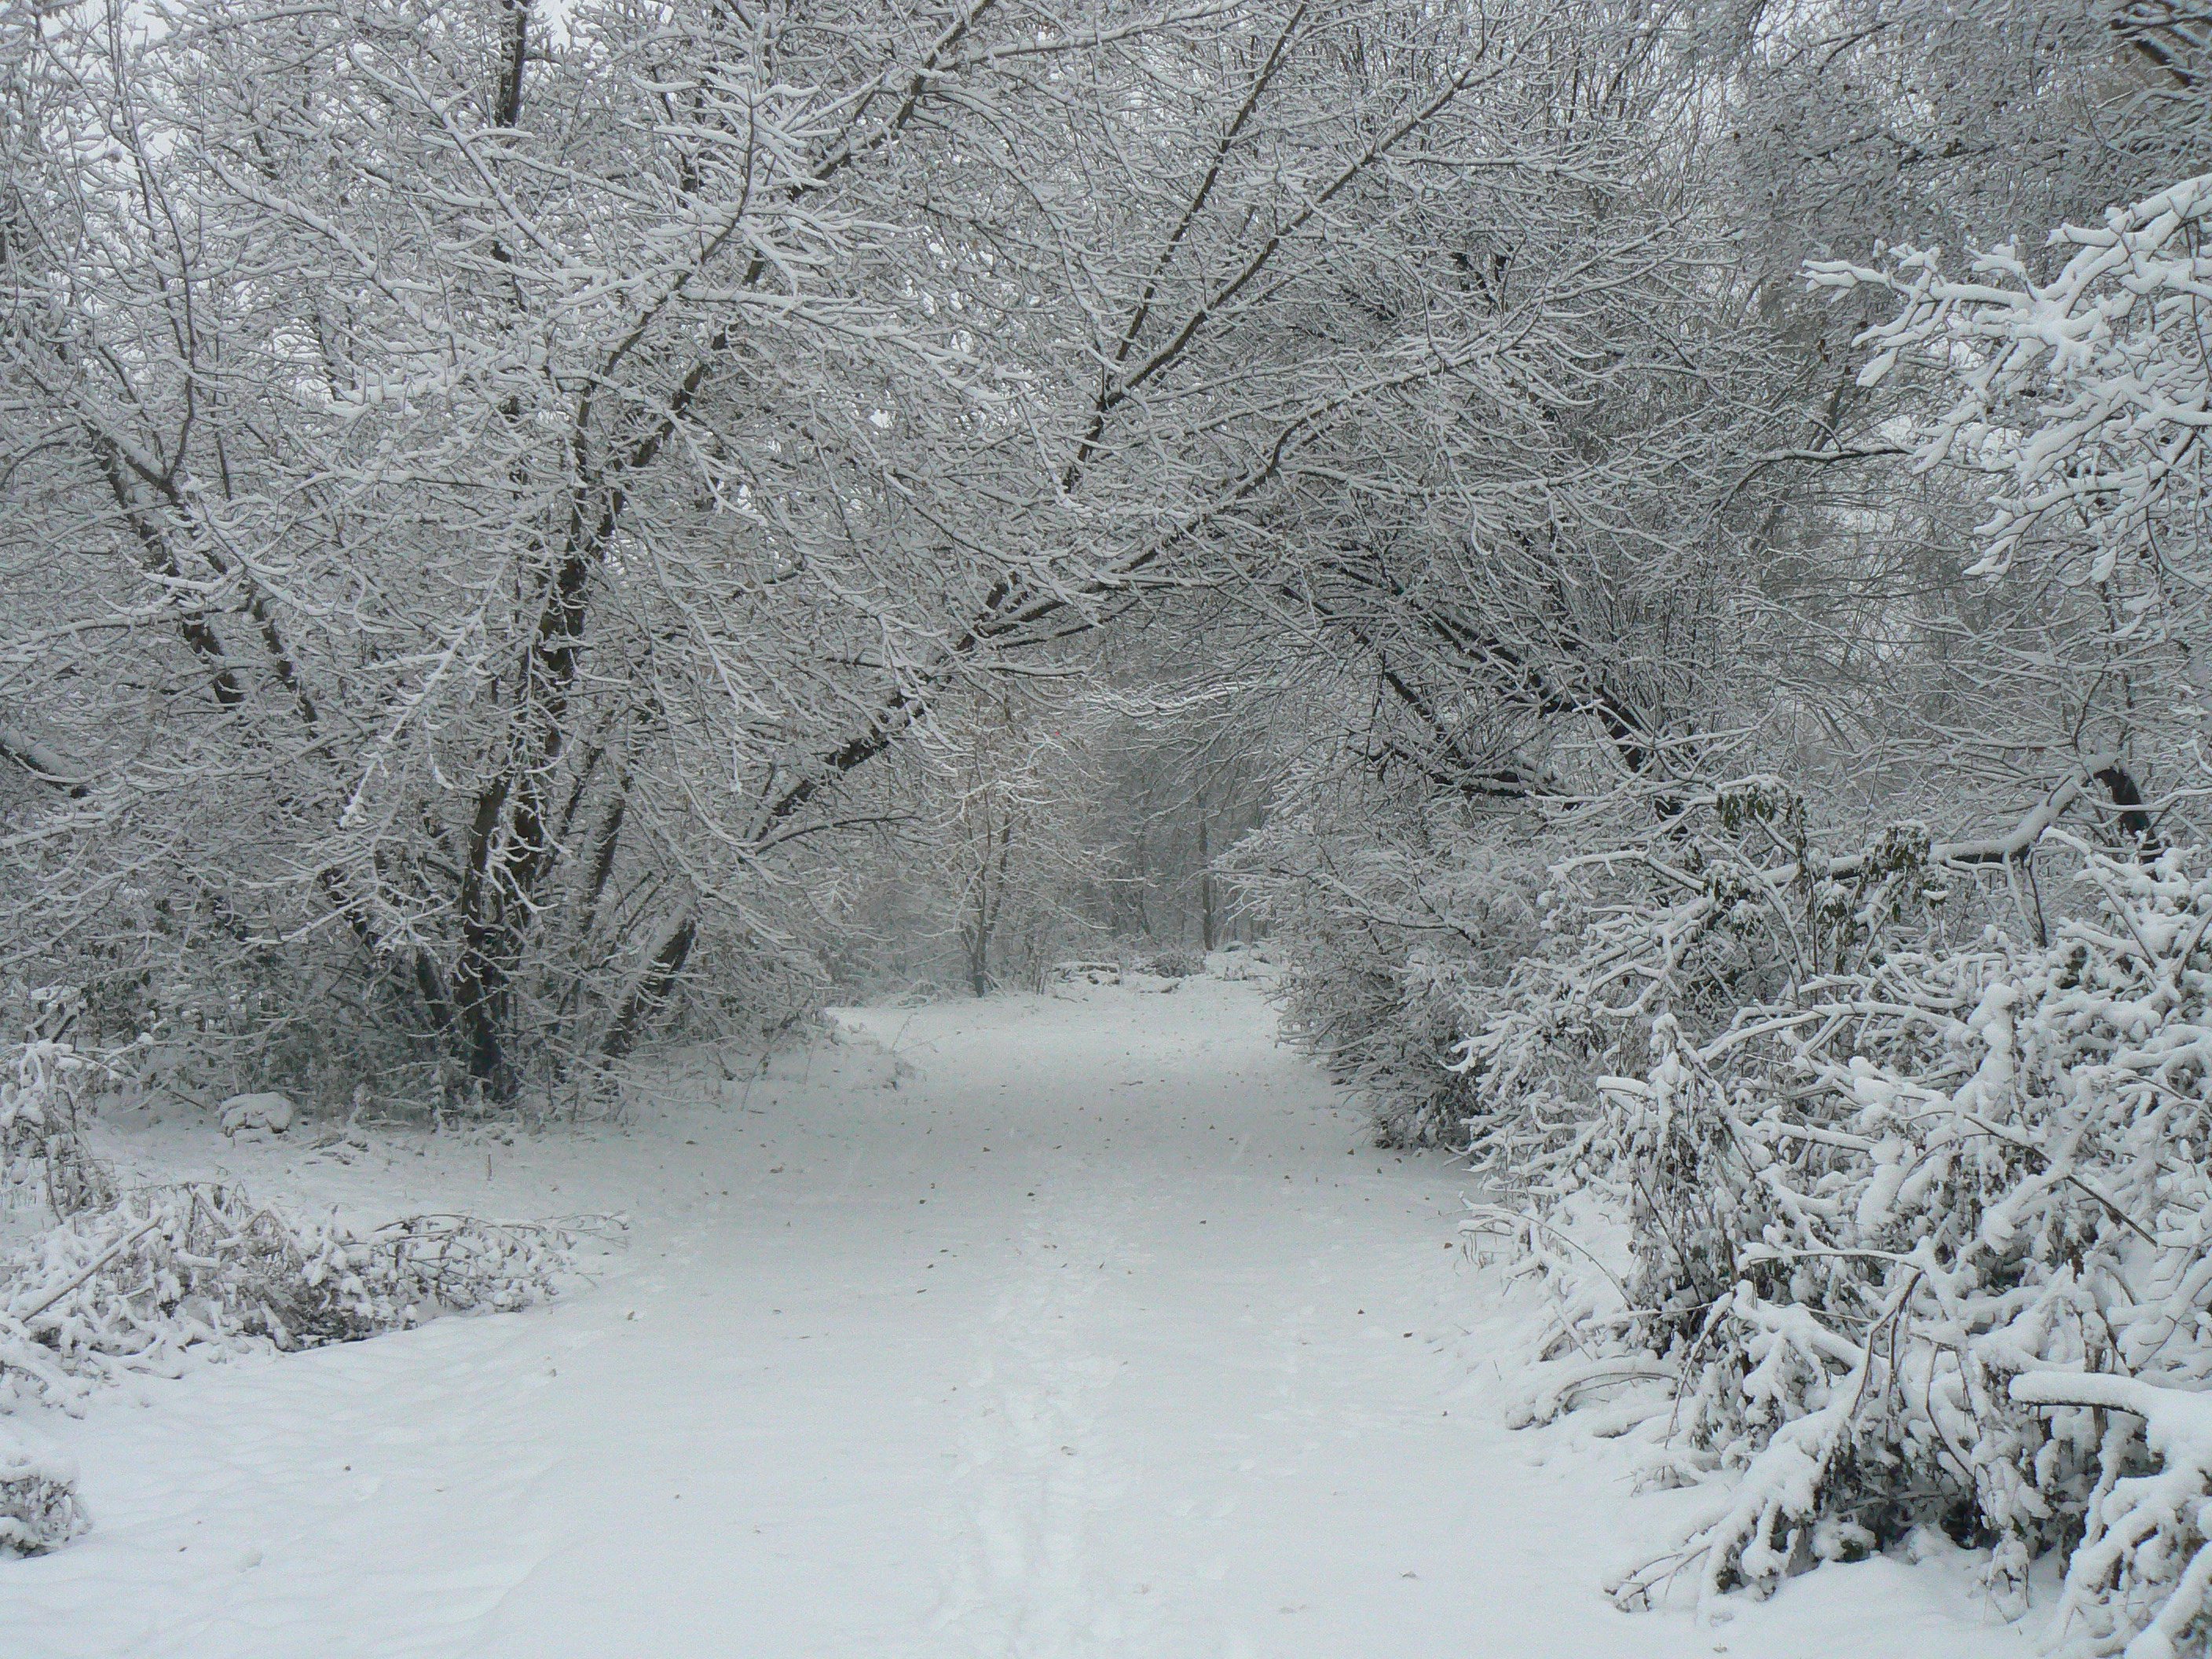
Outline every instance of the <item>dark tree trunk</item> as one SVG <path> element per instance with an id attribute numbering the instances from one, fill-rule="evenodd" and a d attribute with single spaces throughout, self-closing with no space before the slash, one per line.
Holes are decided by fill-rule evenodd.
<path id="1" fill-rule="evenodd" d="M 1206 819 L 1201 816 L 1198 829 L 1200 869 L 1200 889 L 1202 950 L 1210 953 L 1216 948 L 1218 925 L 1215 890 L 1211 870 L 1209 830 Z"/>
<path id="2" fill-rule="evenodd" d="M 608 1059 L 620 1059 L 629 1052 L 651 1020 L 666 1009 L 696 939 L 696 920 L 688 918 L 678 926 L 654 957 L 644 977 L 624 1003 L 603 1045 L 603 1052 Z"/>

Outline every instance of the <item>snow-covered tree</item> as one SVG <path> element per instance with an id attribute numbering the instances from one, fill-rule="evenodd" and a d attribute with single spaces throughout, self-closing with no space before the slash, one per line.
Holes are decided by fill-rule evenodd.
<path id="1" fill-rule="evenodd" d="M 317 1050 L 329 1000 L 495 1095 L 552 1054 L 621 1054 L 702 970 L 726 976 L 781 948 L 775 863 L 872 811 L 863 781 L 950 690 L 1262 540 L 1295 459 L 1384 398 L 1476 362 L 1481 343 L 1340 327 L 1335 296 L 1400 256 L 1397 233 L 1354 210 L 1375 178 L 1481 168 L 1454 154 L 1477 89 L 1508 72 L 1485 19 L 1366 8 L 1044 9 L 964 6 L 465 8 L 392 6 L 237 19 L 227 7 L 81 9 L 11 22 L 21 94 L 9 118 L 9 548 L 6 741 L 16 760 L 13 958 L 22 970 L 99 981 L 122 1019 L 164 1016 Z"/>

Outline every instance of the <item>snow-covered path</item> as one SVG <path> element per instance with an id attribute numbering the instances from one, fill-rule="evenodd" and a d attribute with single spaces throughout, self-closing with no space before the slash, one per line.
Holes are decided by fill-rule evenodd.
<path id="1" fill-rule="evenodd" d="M 1453 1244 L 1462 1179 L 1448 1161 L 1378 1155 L 1312 1071 L 1274 1043 L 1266 1007 L 1247 987 L 1194 981 L 1170 997 L 1118 989 L 843 1016 L 874 1038 L 793 1057 L 750 1089 L 718 1086 L 646 1111 L 630 1133 L 396 1161 L 411 1194 L 517 1210 L 624 1206 L 635 1214 L 633 1243 L 596 1289 L 517 1317 L 443 1321 L 400 1337 L 154 1383 L 65 1427 L 99 1527 L 57 1556 L 0 1566 L 0 1655 L 22 1659 L 133 1655 L 714 1659 L 1229 1659 L 2025 1654 L 2025 1642 L 1981 1618 L 1954 1578 L 1880 1561 L 1821 1572 L 1721 1629 L 1613 1610 L 1596 1582 L 1653 1524 L 1597 1452 L 1504 1432 L 1483 1396 L 1474 1268 Z M 893 1088 L 882 1047 L 915 1068 Z"/>

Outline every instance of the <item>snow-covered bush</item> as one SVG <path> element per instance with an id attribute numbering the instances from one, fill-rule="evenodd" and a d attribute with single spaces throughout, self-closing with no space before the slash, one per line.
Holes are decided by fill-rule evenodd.
<path id="1" fill-rule="evenodd" d="M 1459 1141 L 1474 1108 L 1471 1081 L 1451 1061 L 1468 1029 L 1469 1013 L 1544 937 L 1535 902 L 1544 879 L 1539 854 L 1467 837 L 1420 838 L 1379 847 L 1357 835 L 1333 836 L 1308 821 L 1285 820 L 1270 827 L 1240 850 L 1239 877 L 1264 902 L 1276 931 L 1285 1029 L 1323 1059 L 1334 1074 L 1360 1094 L 1386 1144 L 1431 1145 Z"/>
<path id="2" fill-rule="evenodd" d="M 29 1555 L 50 1551 L 89 1528 L 89 1516 L 75 1490 L 76 1471 L 68 1460 L 12 1437 L 4 1426 L 0 1426 L 0 1555 Z"/>
<path id="3" fill-rule="evenodd" d="M 2212 1569 L 2212 867 L 2199 852 L 2084 843 L 2052 827 L 2093 787 L 2103 757 L 2089 757 L 2005 836 L 1946 843 L 1905 823 L 1841 855 L 1823 850 L 1802 798 L 1765 776 L 1674 796 L 1662 830 L 1553 862 L 1466 841 L 1409 854 L 1310 848 L 1294 870 L 1279 831 L 1274 917 L 1293 954 L 1289 1010 L 1297 1031 L 1373 1095 L 1383 1131 L 1469 1147 L 1498 1201 L 1475 1221 L 1550 1304 L 1532 1418 L 1597 1401 L 1644 1438 L 1657 1479 L 1714 1483 L 1716 1503 L 1678 1548 L 1617 1583 L 1632 1604 L 1682 1578 L 1705 1599 L 1936 1531 L 1989 1550 L 1994 1586 L 2017 1608 L 2039 1557 L 2069 1559 L 2062 1635 L 2081 1652 L 2158 1655 L 2201 1639 Z"/>
<path id="4" fill-rule="evenodd" d="M 518 1309 L 548 1297 L 570 1264 L 570 1235 L 556 1225 L 489 1222 L 460 1215 L 417 1215 L 363 1231 L 257 1203 L 234 1182 L 194 1182 L 130 1187 L 87 1147 L 83 1129 L 98 1085 L 118 1081 L 139 1051 L 87 1056 L 62 1041 L 40 1037 L 0 1054 L 0 1184 L 37 1193 L 52 1224 L 0 1255 L 0 1413 L 30 1403 L 76 1410 L 95 1386 L 129 1373 L 176 1376 L 193 1351 L 221 1355 L 256 1348 L 288 1351 L 349 1340 L 413 1325 L 441 1311 Z M 0 1439 L 0 1549 L 27 1553 L 63 1542 L 88 1524 L 64 1464 Z"/>
<path id="5" fill-rule="evenodd" d="M 79 1402 L 92 1385 L 129 1371 L 175 1375 L 191 1348 L 231 1351 L 256 1345 L 292 1350 L 350 1340 L 412 1325 L 441 1311 L 519 1309 L 549 1296 L 568 1261 L 568 1242 L 558 1228 L 489 1223 L 463 1216 L 416 1216 L 362 1233 L 258 1204 L 234 1183 L 191 1182 L 127 1192 L 109 1204 L 79 1212 L 0 1259 L 0 1404 L 26 1397 L 65 1407 Z"/>
<path id="6" fill-rule="evenodd" d="M 1815 881 L 1790 872 L 1810 907 L 1793 914 L 1719 872 L 1700 895 L 1629 930 L 1592 921 L 1571 960 L 1583 970 L 1581 1010 L 1541 1029 L 1526 1009 L 1499 1011 L 1462 1046 L 1482 1113 L 1472 1125 L 1478 1156 L 1514 1201 L 1488 1216 L 1563 1292 L 1547 1347 L 1551 1406 L 1657 1370 L 1674 1383 L 1647 1425 L 1676 1477 L 1722 1476 L 1732 1495 L 1675 1553 L 1616 1586 L 1630 1602 L 1692 1570 L 1704 1600 L 1741 1584 L 1764 1588 L 1815 1560 L 1900 1543 L 1923 1527 L 1990 1547 L 1993 1583 L 2019 1607 L 2032 1561 L 2052 1549 L 2071 1552 L 2059 1633 L 2078 1652 L 2163 1656 L 2203 1639 L 2212 1568 L 2212 874 L 2198 853 L 2134 859 L 2073 845 L 2085 906 L 2039 945 L 1997 929 L 1945 943 L 1932 884 L 1943 860 L 1897 836 Z M 1719 1021 L 1676 1015 L 1722 959 L 1753 983 L 1810 916 L 1829 915 L 1849 947 Z M 1594 1205 L 1627 1224 L 1626 1271 L 1609 1275 L 1553 1241 L 1573 1206 Z M 1606 1024 L 1640 1024 L 1649 1054 L 1620 1073 L 1595 1069 L 1627 1052 Z M 1606 1001 L 1600 965 L 1639 994 Z"/>
<path id="7" fill-rule="evenodd" d="M 66 1216 L 112 1201 L 114 1191 L 109 1172 L 86 1148 L 81 1133 L 86 1106 L 85 1085 L 106 1071 L 105 1065 L 59 1040 L 35 1037 L 0 1054 L 0 1187 L 38 1185 L 53 1216 Z"/>

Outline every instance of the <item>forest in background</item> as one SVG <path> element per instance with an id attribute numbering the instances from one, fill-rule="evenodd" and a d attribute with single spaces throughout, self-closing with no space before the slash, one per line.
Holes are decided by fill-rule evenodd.
<path id="1" fill-rule="evenodd" d="M 2211 1584 L 2211 878 L 2203 853 L 2207 678 L 2212 11 L 2178 0 L 1582 0 L 1421 4 L 432 0 L 170 3 L 0 9 L 0 1008 L 27 1042 L 1 1129 L 33 1123 L 64 1047 L 192 1099 L 253 1089 L 512 1112 L 575 1091 L 650 1041 L 776 1029 L 844 988 L 1018 985 L 1066 956 L 1199 949 L 1267 931 L 1292 1030 L 1363 1095 L 1387 1139 L 1471 1151 L 1491 1177 L 1500 1253 L 1556 1299 L 1548 1412 L 1601 1398 L 1730 1504 L 1620 1595 L 1632 1602 L 1685 1572 L 1710 1597 L 1937 1527 L 1984 1548 L 2013 1604 L 2054 1553 L 2069 1565 L 2061 1620 L 2086 1652 L 2201 1651 Z"/>

